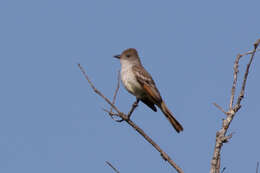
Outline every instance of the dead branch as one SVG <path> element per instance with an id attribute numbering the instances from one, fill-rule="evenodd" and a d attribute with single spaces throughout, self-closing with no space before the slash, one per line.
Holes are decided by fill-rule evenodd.
<path id="1" fill-rule="evenodd" d="M 110 162 L 106 161 L 106 162 L 116 173 L 120 173 Z"/>
<path id="2" fill-rule="evenodd" d="M 117 94 L 119 90 L 120 84 L 120 69 L 118 72 L 117 82 L 117 86 L 114 94 L 112 103 L 115 104 Z M 113 109 L 112 106 L 110 111 L 111 113 Z"/>
<path id="3" fill-rule="evenodd" d="M 122 112 L 117 108 L 113 102 L 112 102 L 97 89 L 93 84 L 87 75 L 85 71 L 81 65 L 79 63 L 78 66 L 80 69 L 85 78 L 88 82 L 95 93 L 96 93 L 106 101 L 111 107 L 111 109 L 115 111 L 115 113 L 111 111 L 104 109 L 110 116 L 116 116 L 121 118 L 121 120 L 116 120 L 120 122 L 123 121 L 124 121 L 127 123 L 134 129 L 142 136 L 144 137 L 146 141 L 150 143 L 160 154 L 164 160 L 168 162 L 178 173 L 183 173 L 182 169 L 170 158 L 170 156 L 161 149 L 143 130 L 130 119 L 131 114 L 133 113 L 138 104 L 139 100 L 136 100 L 132 106 L 131 109 L 128 114 L 126 114 Z M 116 91 L 114 95 L 114 97 L 116 97 L 117 91 Z"/>
<path id="4" fill-rule="evenodd" d="M 228 129 L 234 117 L 241 107 L 241 102 L 244 97 L 245 89 L 249 72 L 250 67 L 253 60 L 255 56 L 255 53 L 260 50 L 259 49 L 258 47 L 260 43 L 260 39 L 258 39 L 254 44 L 254 48 L 252 51 L 246 52 L 247 53 L 237 55 L 236 59 L 235 60 L 233 69 L 234 69 L 233 77 L 233 81 L 231 90 L 231 94 L 229 106 L 229 110 L 228 111 L 224 111 L 224 109 L 215 103 L 214 105 L 219 109 L 225 114 L 226 114 L 226 118 L 223 121 L 222 127 L 216 134 L 216 140 L 214 150 L 213 157 L 211 161 L 211 166 L 210 173 L 219 173 L 220 171 L 220 154 L 223 144 L 227 142 L 232 136 L 232 134 L 227 136 L 226 135 Z M 242 86 L 236 101 L 235 106 L 234 103 L 235 95 L 237 87 L 237 81 L 239 69 L 239 62 L 241 58 L 246 55 L 251 55 L 250 59 L 246 67 L 246 71 L 245 71 L 243 79 Z"/>

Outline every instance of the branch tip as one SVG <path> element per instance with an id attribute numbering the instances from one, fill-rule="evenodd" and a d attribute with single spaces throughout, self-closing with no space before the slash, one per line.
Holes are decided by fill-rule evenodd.
<path id="1" fill-rule="evenodd" d="M 254 49 L 256 50 L 260 43 L 260 39 L 258 39 L 254 44 Z"/>
<path id="2" fill-rule="evenodd" d="M 229 111 L 225 112 L 222 107 L 221 107 L 215 103 L 213 104 L 220 110 L 227 115 L 225 119 L 222 122 L 222 126 L 220 130 L 216 132 L 216 140 L 213 155 L 211 162 L 211 166 L 210 173 L 219 173 L 220 171 L 220 154 L 223 144 L 228 142 L 232 137 L 234 133 L 232 133 L 226 136 L 226 134 L 231 123 L 234 117 L 241 107 L 241 104 L 240 104 L 244 97 L 246 85 L 250 67 L 253 60 L 256 52 L 259 50 L 258 47 L 260 43 L 260 39 L 258 39 L 254 44 L 254 50 L 247 52 L 243 54 L 238 54 L 236 57 L 233 68 L 234 72 L 233 73 L 233 81 L 231 90 L 231 94 L 229 106 Z M 249 55 L 250 53 L 250 58 L 245 71 L 242 81 L 242 86 L 235 103 L 234 103 L 237 85 L 238 76 L 239 68 L 239 62 L 242 56 Z M 222 173 L 224 172 L 225 168 L 223 168 Z"/>
<path id="3" fill-rule="evenodd" d="M 223 108 L 216 103 L 214 101 L 213 105 L 217 107 L 220 111 L 227 115 L 227 113 L 226 110 L 225 112 Z"/>

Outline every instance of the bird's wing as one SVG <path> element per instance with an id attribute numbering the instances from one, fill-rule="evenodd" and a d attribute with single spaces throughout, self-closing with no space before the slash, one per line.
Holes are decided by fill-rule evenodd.
<path id="1" fill-rule="evenodd" d="M 163 100 L 162 99 L 158 90 L 156 87 L 155 83 L 152 78 L 150 74 L 142 67 L 137 66 L 133 66 L 133 70 L 135 74 L 137 80 L 141 85 L 145 91 L 154 101 L 154 103 L 159 103 Z"/>

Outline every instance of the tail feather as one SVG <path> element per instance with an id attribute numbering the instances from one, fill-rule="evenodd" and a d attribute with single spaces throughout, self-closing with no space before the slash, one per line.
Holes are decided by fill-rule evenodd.
<path id="1" fill-rule="evenodd" d="M 184 130 L 183 129 L 183 128 L 181 124 L 176 120 L 171 112 L 167 107 L 163 101 L 162 102 L 160 106 L 160 108 L 166 117 L 172 125 L 174 128 L 178 133 Z"/>

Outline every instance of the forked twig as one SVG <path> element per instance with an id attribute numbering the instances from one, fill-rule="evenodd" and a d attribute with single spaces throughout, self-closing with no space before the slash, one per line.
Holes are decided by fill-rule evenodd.
<path id="1" fill-rule="evenodd" d="M 244 97 L 245 89 L 249 72 L 250 67 L 253 60 L 255 56 L 255 53 L 259 50 L 258 47 L 260 43 L 260 39 L 259 39 L 254 43 L 254 47 L 253 51 L 250 51 L 246 53 L 237 55 L 236 59 L 234 63 L 233 83 L 232 84 L 230 101 L 229 105 L 229 109 L 226 113 L 223 108 L 216 104 L 213 104 L 216 106 L 224 113 L 228 116 L 223 120 L 222 128 L 216 133 L 216 139 L 213 156 L 211 162 L 211 166 L 210 173 L 219 173 L 220 171 L 220 154 L 223 144 L 227 142 L 232 136 L 232 134 L 227 136 L 226 135 L 228 129 L 235 115 L 239 110 L 241 107 L 241 102 Z M 233 105 L 234 103 L 235 95 L 236 91 L 239 68 L 239 62 L 241 58 L 246 55 L 251 55 L 248 63 L 246 67 L 246 70 L 244 74 L 242 85 L 240 92 L 235 105 Z"/>
<path id="2" fill-rule="evenodd" d="M 80 69 L 86 80 L 87 80 L 91 87 L 94 91 L 96 93 L 106 101 L 116 112 L 117 113 L 112 113 L 111 111 L 105 110 L 109 115 L 112 114 L 114 115 L 112 116 L 117 116 L 123 119 L 120 121 L 125 121 L 141 135 L 161 154 L 162 158 L 166 161 L 179 173 L 183 173 L 182 169 L 162 150 L 144 131 L 129 118 L 137 106 L 138 102 L 139 102 L 138 100 L 133 104 L 131 109 L 128 114 L 126 114 L 122 112 L 105 96 L 95 87 L 87 75 L 85 71 L 81 65 L 79 63 L 78 66 Z"/>

